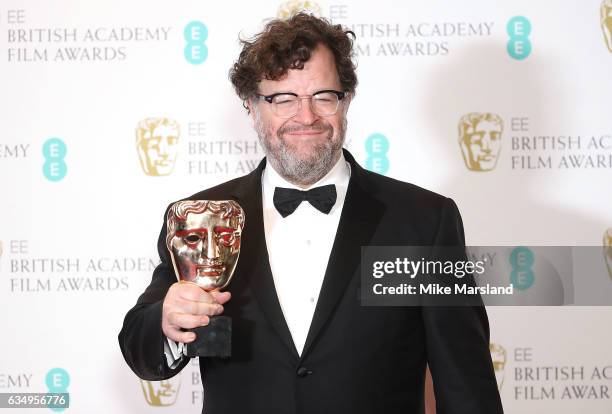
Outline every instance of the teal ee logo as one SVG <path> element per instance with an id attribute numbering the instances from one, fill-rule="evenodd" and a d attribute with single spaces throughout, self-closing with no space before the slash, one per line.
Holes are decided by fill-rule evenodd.
<path id="1" fill-rule="evenodd" d="M 378 133 L 374 133 L 367 138 L 365 144 L 366 151 L 368 155 L 365 162 L 366 169 L 384 175 L 389 169 L 389 161 L 386 155 L 389 149 L 389 143 L 387 138 L 382 134 Z"/>
<path id="2" fill-rule="evenodd" d="M 66 176 L 67 170 L 67 166 L 64 161 L 67 151 L 66 145 L 60 138 L 51 138 L 44 142 L 42 150 L 45 161 L 43 168 L 43 174 L 49 181 L 56 182 L 61 180 Z"/>
<path id="3" fill-rule="evenodd" d="M 187 42 L 184 51 L 184 58 L 191 64 L 195 65 L 202 64 L 207 59 L 208 53 L 208 49 L 205 43 L 208 36 L 208 30 L 205 24 L 199 21 L 192 21 L 185 26 L 184 33 L 184 37 Z"/>
<path id="4" fill-rule="evenodd" d="M 512 269 L 510 276 L 510 280 L 516 289 L 521 290 L 529 289 L 533 284 L 535 279 L 532 267 L 534 263 L 534 255 L 532 251 L 525 247 L 518 247 L 513 249 L 510 255 L 510 262 Z"/>
<path id="5" fill-rule="evenodd" d="M 526 59 L 530 55 L 532 48 L 529 37 L 531 32 L 531 24 L 529 20 L 522 16 L 515 16 L 508 21 L 507 28 L 507 32 L 509 36 L 509 40 L 507 44 L 507 49 L 508 53 L 513 59 L 520 60 Z"/>
<path id="6" fill-rule="evenodd" d="M 54 368 L 49 370 L 45 378 L 45 382 L 49 393 L 68 393 L 68 387 L 70 383 L 70 378 L 68 373 L 65 369 L 61 368 Z M 53 411 L 59 412 L 65 410 L 65 408 L 56 407 L 52 408 L 49 408 Z"/>

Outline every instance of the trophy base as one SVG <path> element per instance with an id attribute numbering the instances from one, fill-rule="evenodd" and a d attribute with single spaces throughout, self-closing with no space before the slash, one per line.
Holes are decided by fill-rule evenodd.
<path id="1" fill-rule="evenodd" d="M 231 337 L 232 329 L 231 318 L 227 316 L 212 316 L 208 325 L 189 330 L 196 334 L 196 338 L 193 342 L 186 344 L 186 355 L 189 357 L 231 357 Z"/>

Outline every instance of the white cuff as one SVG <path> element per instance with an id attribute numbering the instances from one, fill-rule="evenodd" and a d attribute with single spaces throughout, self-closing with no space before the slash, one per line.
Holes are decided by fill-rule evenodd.
<path id="1" fill-rule="evenodd" d="M 179 364 L 183 358 L 185 350 L 185 347 L 183 343 L 176 342 L 166 337 L 165 336 L 164 347 L 164 356 L 165 354 L 167 364 L 170 369 L 175 369 Z"/>

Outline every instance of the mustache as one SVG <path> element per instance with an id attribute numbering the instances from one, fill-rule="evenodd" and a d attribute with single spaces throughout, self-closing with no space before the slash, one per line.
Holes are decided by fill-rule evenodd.
<path id="1" fill-rule="evenodd" d="M 333 130 L 330 124 L 317 124 L 319 123 L 308 126 L 300 125 L 289 125 L 281 127 L 278 131 L 278 136 L 286 133 L 299 132 L 321 132 Z"/>

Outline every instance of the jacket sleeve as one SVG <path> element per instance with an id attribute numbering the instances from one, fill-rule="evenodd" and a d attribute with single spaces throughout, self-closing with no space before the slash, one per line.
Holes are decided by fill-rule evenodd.
<path id="1" fill-rule="evenodd" d="M 489 326 L 485 306 L 456 306 L 452 307 L 434 306 L 424 306 L 422 310 L 426 336 L 426 347 L 427 357 L 433 380 L 437 414 L 502 414 L 503 410 L 489 350 Z M 464 230 L 460 214 L 453 200 L 446 198 L 441 214 L 433 246 L 465 246 Z"/>
<path id="2" fill-rule="evenodd" d="M 166 338 L 162 330 L 161 324 L 163 300 L 170 286 L 177 281 L 165 243 L 166 233 L 165 219 L 164 224 L 160 233 L 158 244 L 158 251 L 161 262 L 154 271 L 151 282 L 144 292 L 139 298 L 135 306 L 126 314 L 123 325 L 118 338 L 121 351 L 127 363 L 135 374 L 146 380 L 161 380 L 169 378 L 177 374 L 189 362 L 187 357 L 173 370 L 168 367 L 164 353 L 164 342 Z"/>

